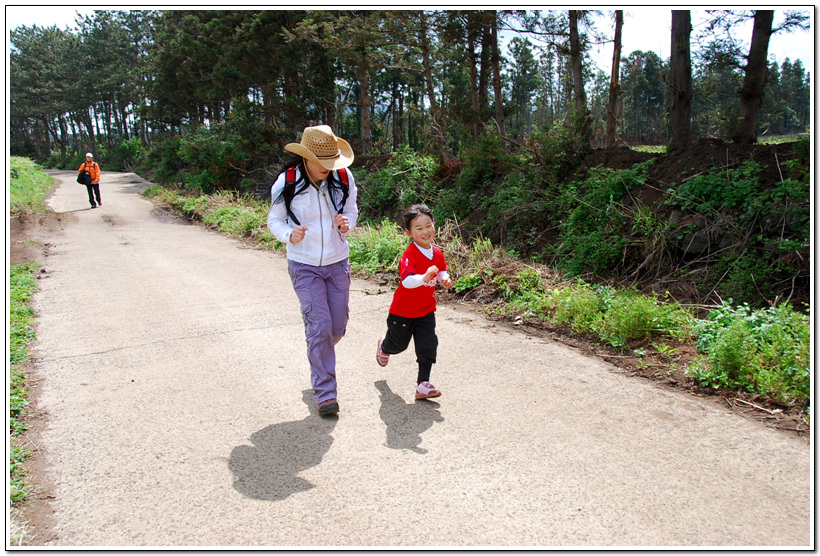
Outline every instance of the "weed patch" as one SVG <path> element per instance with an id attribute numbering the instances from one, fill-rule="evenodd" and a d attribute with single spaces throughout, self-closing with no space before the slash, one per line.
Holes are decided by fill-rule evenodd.
<path id="1" fill-rule="evenodd" d="M 54 181 L 52 177 L 42 171 L 42 167 L 36 164 L 27 158 L 12 156 L 9 161 L 10 191 L 10 211 L 12 215 L 25 210 L 30 210 L 41 212 L 46 210 L 44 199 L 52 188 Z"/>
<path id="2" fill-rule="evenodd" d="M 790 305 L 753 310 L 746 304 L 735 308 L 727 301 L 696 326 L 698 350 L 703 354 L 689 368 L 692 377 L 698 384 L 712 388 L 738 389 L 767 396 L 785 403 L 806 400 L 810 394 L 810 326 L 809 317 L 794 311 Z"/>
<path id="3" fill-rule="evenodd" d="M 24 419 L 29 402 L 28 397 L 26 366 L 29 360 L 28 346 L 36 339 L 32 326 L 34 311 L 29 305 L 30 300 L 37 288 L 34 275 L 39 267 L 37 263 L 32 262 L 10 267 L 9 319 L 10 327 L 9 340 L 10 350 L 9 354 L 10 370 L 9 395 L 9 424 L 10 446 L 9 460 L 10 484 L 9 496 L 12 504 L 18 503 L 24 499 L 29 490 L 24 481 L 24 471 L 22 465 L 30 451 L 22 445 L 19 439 L 27 427 Z"/>

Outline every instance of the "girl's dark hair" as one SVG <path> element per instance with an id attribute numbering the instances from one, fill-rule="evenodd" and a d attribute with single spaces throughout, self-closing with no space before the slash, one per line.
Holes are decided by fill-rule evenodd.
<path id="1" fill-rule="evenodd" d="M 295 183 L 293 197 L 303 192 L 309 187 L 310 183 L 307 177 L 307 171 L 304 158 L 294 153 L 289 153 L 284 159 L 281 167 L 277 175 L 277 177 L 284 173 L 290 168 L 295 167 L 300 171 Z M 341 184 L 337 179 L 333 171 L 328 174 L 327 181 L 328 189 L 332 192 L 337 192 L 341 193 Z M 273 200 L 273 204 L 277 204 L 284 201 L 284 190 Z M 331 195 L 331 199 L 335 199 L 336 195 Z"/>
<path id="2" fill-rule="evenodd" d="M 406 210 L 402 217 L 404 224 L 406 230 L 410 230 L 413 220 L 422 214 L 429 216 L 433 221 L 434 219 L 433 214 L 426 204 L 422 203 L 418 203 L 411 206 Z"/>

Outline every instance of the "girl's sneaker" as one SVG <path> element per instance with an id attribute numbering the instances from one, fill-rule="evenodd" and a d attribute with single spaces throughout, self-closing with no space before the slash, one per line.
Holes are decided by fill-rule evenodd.
<path id="1" fill-rule="evenodd" d="M 381 348 L 383 340 L 381 337 L 378 341 L 377 351 L 376 355 L 376 359 L 378 364 L 383 367 L 387 365 L 389 360 L 389 354 L 384 353 Z"/>
<path id="2" fill-rule="evenodd" d="M 426 381 L 419 383 L 416 389 L 415 399 L 425 399 L 439 397 L 442 393 L 433 386 L 433 385 Z"/>

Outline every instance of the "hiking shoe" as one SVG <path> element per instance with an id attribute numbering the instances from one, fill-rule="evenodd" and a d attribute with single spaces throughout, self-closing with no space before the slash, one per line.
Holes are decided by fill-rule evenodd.
<path id="1" fill-rule="evenodd" d="M 319 403 L 318 406 L 318 411 L 320 416 L 325 416 L 335 414 L 339 412 L 339 405 L 336 399 L 330 399 Z"/>
<path id="2" fill-rule="evenodd" d="M 423 399 L 439 397 L 442 393 L 433 386 L 433 385 L 426 381 L 424 381 L 417 385 L 415 396 L 415 399 Z"/>
<path id="3" fill-rule="evenodd" d="M 384 353 L 381 348 L 383 340 L 381 337 L 378 341 L 377 351 L 376 356 L 376 360 L 379 365 L 383 367 L 387 365 L 389 360 L 389 354 Z"/>

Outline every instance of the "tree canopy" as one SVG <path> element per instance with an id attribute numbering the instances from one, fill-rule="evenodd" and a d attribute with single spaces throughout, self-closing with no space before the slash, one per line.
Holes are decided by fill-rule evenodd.
<path id="1" fill-rule="evenodd" d="M 596 29 L 588 11 L 427 10 L 423 11 L 357 10 L 320 11 L 268 10 L 96 10 L 92 16 L 77 19 L 78 32 L 26 26 L 12 30 L 10 60 L 10 152 L 42 159 L 58 151 L 64 159 L 93 148 L 121 161 L 128 157 L 126 145 L 146 147 L 243 117 L 258 141 L 290 141 L 307 125 L 327 123 L 352 142 L 358 154 L 381 154 L 405 147 L 437 154 L 443 160 L 458 156 L 482 135 L 501 135 L 508 149 L 523 148 L 531 136 L 562 125 L 574 135 L 574 148 L 580 151 L 605 145 L 610 77 L 590 65 L 589 48 L 594 41 L 611 40 L 608 29 Z M 751 134 L 804 131 L 809 123 L 810 75 L 799 60 L 774 64 L 763 55 L 763 70 L 754 68 L 749 57 L 761 59 L 743 46 L 752 38 L 732 35 L 732 25 L 740 18 L 754 18 L 755 12 L 715 12 L 710 31 L 696 38 L 703 47 L 692 59 L 691 136 L 731 138 L 750 109 L 758 110 Z M 614 130 L 614 144 L 669 144 L 670 64 L 653 52 L 634 51 L 620 57 L 619 99 Z M 768 28 L 769 34 L 805 25 L 806 13 L 786 11 L 783 23 Z M 758 109 L 740 99 L 761 97 Z M 625 24 L 621 33 L 639 33 Z"/>

